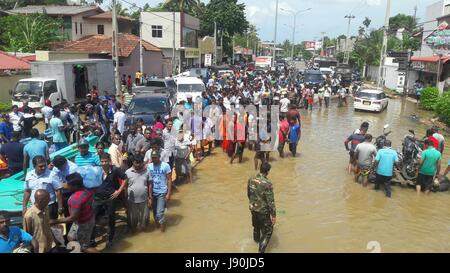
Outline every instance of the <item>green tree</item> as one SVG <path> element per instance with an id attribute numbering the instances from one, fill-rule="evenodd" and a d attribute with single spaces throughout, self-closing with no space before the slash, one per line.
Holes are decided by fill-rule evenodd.
<path id="1" fill-rule="evenodd" d="M 30 15 L 18 15 L 8 16 L 0 18 L 0 39 L 3 43 L 2 46 L 4 50 L 20 52 L 35 52 L 35 50 L 48 49 L 50 44 L 51 43 L 62 39 L 61 30 L 64 22 L 60 19 L 56 19 L 43 14 L 32 14 Z"/>
<path id="2" fill-rule="evenodd" d="M 199 0 L 165 0 L 165 2 L 163 2 L 162 7 L 166 8 L 168 11 L 172 11 L 183 12 L 194 15 L 197 11 L 196 10 L 201 6 Z"/>
<path id="3" fill-rule="evenodd" d="M 200 31 L 199 35 L 203 36 L 207 35 L 212 36 L 214 35 L 214 22 L 216 22 L 218 29 L 223 33 L 224 51 L 226 54 L 231 55 L 231 47 L 232 37 L 237 34 L 243 35 L 249 29 L 249 23 L 246 18 L 245 13 L 245 4 L 238 4 L 236 0 L 211 0 L 202 11 L 203 12 L 199 15 L 200 23 Z"/>
<path id="4" fill-rule="evenodd" d="M 130 17 L 130 14 L 128 9 L 123 7 L 121 3 L 116 3 L 116 14 L 119 16 L 125 16 Z M 108 10 L 112 11 L 113 8 L 112 5 L 109 5 L 108 8 Z"/>

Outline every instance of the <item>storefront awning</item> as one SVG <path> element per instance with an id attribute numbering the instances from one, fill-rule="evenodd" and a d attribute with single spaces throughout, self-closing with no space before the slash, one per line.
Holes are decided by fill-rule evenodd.
<path id="1" fill-rule="evenodd" d="M 440 57 L 438 56 L 413 56 L 412 58 L 411 56 L 411 61 L 414 62 L 423 62 L 438 63 Z M 450 60 L 450 56 L 442 56 L 441 59 L 441 63 L 445 63 Z"/>

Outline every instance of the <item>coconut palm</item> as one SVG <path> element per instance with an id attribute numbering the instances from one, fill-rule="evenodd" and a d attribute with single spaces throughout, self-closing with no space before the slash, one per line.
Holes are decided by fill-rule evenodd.
<path id="1" fill-rule="evenodd" d="M 198 9 L 199 6 L 201 6 L 201 2 L 198 0 L 165 0 L 163 4 L 163 7 L 170 9 L 172 11 L 176 11 L 189 13 L 194 11 L 194 10 Z"/>

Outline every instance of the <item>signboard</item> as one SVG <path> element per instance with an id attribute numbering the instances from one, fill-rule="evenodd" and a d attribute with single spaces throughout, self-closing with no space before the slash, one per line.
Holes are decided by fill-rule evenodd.
<path id="1" fill-rule="evenodd" d="M 212 54 L 205 54 L 205 60 L 204 65 L 207 66 L 211 66 L 212 64 Z"/>
<path id="2" fill-rule="evenodd" d="M 450 30 L 448 24 L 445 23 L 440 25 L 437 30 L 433 31 L 429 36 L 425 38 L 425 42 L 432 48 L 435 49 L 446 50 L 450 50 Z"/>
<path id="3" fill-rule="evenodd" d="M 391 57 L 399 59 L 402 58 L 406 58 L 407 60 L 408 56 L 408 52 L 401 52 L 389 51 L 388 53 L 388 57 Z"/>
<path id="4" fill-rule="evenodd" d="M 235 54 L 244 55 L 251 55 L 253 54 L 253 50 L 248 48 L 236 47 L 234 48 L 234 52 Z"/>
<path id="5" fill-rule="evenodd" d="M 304 42 L 305 48 L 306 49 L 315 49 L 316 47 L 316 42 L 314 41 L 306 41 Z"/>
<path id="6" fill-rule="evenodd" d="M 412 64 L 412 69 L 419 71 L 422 71 L 432 73 L 437 73 L 438 69 L 438 64 L 433 62 L 427 62 L 413 61 Z"/>
<path id="7" fill-rule="evenodd" d="M 255 64 L 256 67 L 264 67 L 271 66 L 272 58 L 273 57 L 259 56 L 261 57 L 256 57 Z"/>
<path id="8" fill-rule="evenodd" d="M 194 58 L 198 59 L 200 56 L 200 50 L 197 48 L 185 48 L 185 58 Z"/>

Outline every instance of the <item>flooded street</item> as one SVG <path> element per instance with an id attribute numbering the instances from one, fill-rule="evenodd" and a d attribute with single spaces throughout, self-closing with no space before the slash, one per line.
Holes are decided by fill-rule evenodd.
<path id="1" fill-rule="evenodd" d="M 449 252 L 450 242 L 446 240 L 450 234 L 450 192 L 418 196 L 413 189 L 394 185 L 392 199 L 385 198 L 383 191 L 375 192 L 371 184 L 367 189 L 353 182 L 353 177 L 347 174 L 348 155 L 343 144 L 346 137 L 364 121 L 370 122 L 369 133 L 376 137 L 382 133 L 383 125 L 389 123 L 393 132 L 389 137 L 393 142 L 393 149 L 401 148 L 401 140 L 409 129 L 415 129 L 418 136 L 424 136 L 426 127 L 410 117 L 411 113 L 420 116 L 430 114 L 418 111 L 413 103 L 398 99 L 391 100 L 387 111 L 380 114 L 354 112 L 352 106 L 337 109 L 335 101 L 330 109 L 314 109 L 312 113 L 301 110 L 303 127 L 299 148 L 300 156 L 281 160 L 276 152 L 271 153 L 272 169 L 268 178 L 273 182 L 277 212 L 277 222 L 267 252 L 370 252 L 366 245 L 371 241 L 379 241 L 382 252 Z M 230 165 L 226 154 L 220 149 L 216 149 L 213 156 L 200 163 L 194 170 L 194 184 L 182 184 L 174 194 L 168 208 L 168 227 L 166 233 L 153 230 L 119 240 L 114 251 L 121 252 L 257 252 L 257 246 L 252 239 L 252 229 L 246 189 L 248 178 L 255 173 L 253 162 L 254 152 L 246 150 L 244 154 L 244 163 Z M 442 162 L 443 172 L 450 156 L 448 144 Z"/>

